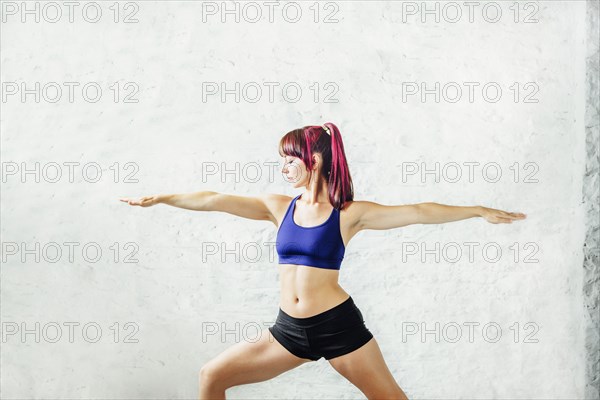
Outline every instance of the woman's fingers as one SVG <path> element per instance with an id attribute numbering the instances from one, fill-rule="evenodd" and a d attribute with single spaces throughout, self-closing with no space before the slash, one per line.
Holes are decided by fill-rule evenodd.
<path id="1" fill-rule="evenodd" d="M 496 213 L 495 218 L 499 221 L 497 222 L 506 223 L 512 223 L 513 220 L 518 220 L 526 218 L 525 214 L 519 213 L 515 213 L 501 212 L 497 214 Z"/>
<path id="2" fill-rule="evenodd" d="M 126 198 L 120 198 L 119 200 L 123 202 L 127 202 L 130 205 L 141 205 L 140 201 L 138 201 Z"/>
<path id="3" fill-rule="evenodd" d="M 509 217 L 513 219 L 522 219 L 526 217 L 525 214 L 521 213 L 505 213 L 507 217 Z"/>
<path id="4" fill-rule="evenodd" d="M 522 213 L 511 212 L 507 212 L 502 210 L 496 210 L 497 213 L 499 217 L 505 218 L 518 219 L 522 219 L 526 217 L 526 215 Z"/>
<path id="5" fill-rule="evenodd" d="M 494 224 L 503 223 L 512 223 L 512 221 L 526 218 L 526 215 L 522 213 L 510 212 L 505 211 L 501 210 L 488 208 L 487 211 L 488 211 L 484 216 L 487 221 Z"/>
<path id="6" fill-rule="evenodd" d="M 149 207 L 154 205 L 158 203 L 157 202 L 158 197 L 156 196 L 145 196 L 138 199 L 140 200 L 135 200 L 127 198 L 121 198 L 118 200 L 125 202 L 126 202 L 130 205 L 133 205 L 145 207 Z"/>

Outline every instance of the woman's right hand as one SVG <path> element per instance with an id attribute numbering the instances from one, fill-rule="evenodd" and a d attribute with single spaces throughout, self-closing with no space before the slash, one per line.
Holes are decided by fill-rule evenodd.
<path id="1" fill-rule="evenodd" d="M 131 199 L 127 198 L 120 198 L 119 200 L 123 202 L 127 202 L 130 205 L 135 206 L 148 207 L 152 206 L 161 202 L 160 199 L 160 195 L 154 195 L 152 196 L 146 196 L 142 197 L 138 200 Z"/>

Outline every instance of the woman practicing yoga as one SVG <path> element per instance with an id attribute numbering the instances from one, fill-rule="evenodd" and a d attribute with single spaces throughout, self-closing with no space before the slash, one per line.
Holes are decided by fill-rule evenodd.
<path id="1" fill-rule="evenodd" d="M 265 194 L 254 197 L 238 196 L 208 191 L 148 196 L 137 200 L 119 199 L 131 205 L 146 207 L 161 203 L 190 210 L 225 212 L 250 219 L 270 221 L 277 227 L 276 248 L 279 257 L 280 291 L 279 311 L 274 325 L 264 330 L 258 341 L 236 343 L 203 365 L 199 373 L 200 399 L 224 399 L 226 389 L 239 385 L 265 381 L 303 364 L 323 357 L 369 399 L 408 399 L 387 366 L 376 340 L 366 326 L 361 312 L 349 294 L 338 284 L 339 272 L 348 241 L 362 229 L 383 230 L 415 224 L 439 224 L 480 216 L 492 223 L 507 223 L 525 218 L 525 214 L 508 212 L 479 206 L 452 206 L 435 203 L 424 203 L 405 205 L 383 205 L 368 201 L 354 201 L 353 187 L 340 132 L 332 122 L 321 126 L 308 126 L 290 131 L 279 142 L 279 152 L 284 160 L 282 172 L 294 188 L 303 188 L 303 193 L 294 197 L 275 194 Z"/>

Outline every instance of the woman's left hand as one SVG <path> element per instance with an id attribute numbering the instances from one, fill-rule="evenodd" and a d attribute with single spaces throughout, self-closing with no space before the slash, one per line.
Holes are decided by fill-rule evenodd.
<path id="1" fill-rule="evenodd" d="M 503 223 L 512 223 L 513 220 L 518 220 L 525 219 L 526 215 L 522 213 L 518 213 L 508 212 L 501 210 L 491 208 L 483 207 L 482 205 L 481 217 L 485 218 L 489 222 L 494 224 Z"/>

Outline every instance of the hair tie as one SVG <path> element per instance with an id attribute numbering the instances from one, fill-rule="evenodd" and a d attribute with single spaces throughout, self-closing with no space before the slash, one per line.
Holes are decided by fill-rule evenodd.
<path id="1" fill-rule="evenodd" d="M 326 132 L 327 134 L 331 136 L 331 134 L 329 128 L 327 126 L 323 125 L 322 127 Z"/>

